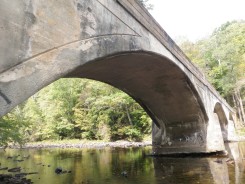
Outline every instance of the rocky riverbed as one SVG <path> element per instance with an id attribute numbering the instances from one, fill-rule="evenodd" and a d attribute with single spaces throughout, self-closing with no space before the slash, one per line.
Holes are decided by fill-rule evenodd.
<path id="1" fill-rule="evenodd" d="M 63 148 L 96 148 L 115 147 L 123 148 L 136 147 L 140 147 L 151 146 L 153 142 L 149 141 L 138 142 L 122 141 L 110 142 L 92 141 L 53 141 L 55 142 L 50 141 L 48 142 L 41 142 L 27 143 L 20 148 L 24 148 L 22 149 L 29 148 Z M 15 145 L 9 145 L 9 148 L 14 148 L 18 149 L 21 146 Z"/>
<path id="2" fill-rule="evenodd" d="M 0 183 L 3 184 L 31 184 L 33 183 L 30 179 L 26 179 L 26 178 L 19 175 L 9 174 L 0 174 Z"/>

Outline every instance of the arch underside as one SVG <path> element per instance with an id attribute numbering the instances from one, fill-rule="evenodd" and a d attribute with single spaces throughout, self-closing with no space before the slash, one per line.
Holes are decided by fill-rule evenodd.
<path id="1" fill-rule="evenodd" d="M 161 56 L 152 53 L 140 52 L 134 52 L 130 53 L 124 53 L 89 62 L 81 66 L 65 77 L 72 77 L 87 78 L 107 83 L 122 90 L 134 98 L 147 112 L 155 123 L 153 126 L 153 144 L 168 147 L 174 147 L 178 146 L 189 147 L 205 147 L 206 135 L 206 114 L 201 106 L 199 97 L 197 93 L 189 80 L 182 70 L 169 60 Z"/>

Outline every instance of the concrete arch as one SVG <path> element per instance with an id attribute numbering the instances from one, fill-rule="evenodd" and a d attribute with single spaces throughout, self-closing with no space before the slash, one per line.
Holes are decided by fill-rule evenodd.
<path id="1" fill-rule="evenodd" d="M 155 122 L 159 125 L 158 121 L 164 121 L 160 114 L 170 114 L 165 118 L 169 121 L 179 122 L 184 121 L 190 121 L 200 119 L 200 121 L 207 121 L 207 114 L 197 91 L 188 76 L 184 73 L 184 69 L 168 58 L 171 56 L 166 52 L 156 54 L 151 51 L 144 51 L 149 39 L 143 39 L 133 35 L 106 35 L 87 39 L 67 44 L 37 55 L 1 74 L 1 78 L 0 82 L 4 87 L 2 92 L 6 98 L 2 99 L 5 105 L 0 107 L 2 115 L 6 113 L 13 107 L 22 102 L 47 85 L 60 78 L 65 76 L 90 78 L 111 84 L 116 87 L 124 91 L 135 98 L 151 114 Z M 126 71 L 131 68 L 131 72 L 138 75 L 147 74 L 155 78 L 145 77 L 143 82 L 137 81 L 133 86 L 148 81 L 148 86 L 142 84 L 142 87 L 155 90 L 158 95 L 161 93 L 165 95 L 164 99 L 170 106 L 171 98 L 167 98 L 167 93 L 174 90 L 167 91 L 168 89 L 164 86 L 170 86 L 171 82 L 173 84 L 171 88 L 175 87 L 175 100 L 179 100 L 179 103 L 175 104 L 175 113 L 167 107 L 163 108 L 159 106 L 148 108 L 148 103 L 141 100 L 145 98 L 144 95 L 140 98 L 124 86 L 126 84 L 118 84 L 102 75 L 98 79 L 94 73 L 99 72 L 99 68 L 103 66 L 107 67 L 105 61 L 120 60 L 119 58 L 125 58 L 124 62 L 113 62 L 117 65 L 110 64 L 110 69 L 104 69 L 106 74 L 108 70 L 115 79 L 116 74 L 122 73 L 122 68 Z M 186 92 L 186 100 L 176 93 L 182 90 Z M 191 113 L 186 111 L 191 108 L 186 108 L 185 103 L 180 102 L 191 100 L 187 106 L 192 108 Z M 186 118 L 182 119 L 176 115 L 185 112 Z M 128 82 L 126 78 L 130 76 L 120 76 L 122 81 Z M 88 69 L 91 63 L 95 63 L 95 67 Z M 15 89 L 20 89 L 21 93 L 17 93 Z M 80 76 L 76 72 L 82 70 Z M 191 103 L 195 103 L 195 107 L 191 107 Z M 162 79 L 167 79 L 161 84 Z M 178 89 L 178 85 L 182 85 L 182 87 Z M 101 66 L 101 62 L 95 61 L 103 61 Z M 155 101 L 160 101 L 156 99 Z"/>
<path id="2" fill-rule="evenodd" d="M 0 43 L 0 116 L 4 115 L 17 105 L 47 85 L 62 77 L 84 77 L 102 81 L 110 84 L 126 92 L 142 105 L 155 122 L 153 126 L 153 143 L 162 146 L 171 152 L 210 152 L 223 150 L 224 145 L 219 136 L 212 137 L 212 132 L 216 127 L 211 107 L 214 102 L 219 101 L 227 112 L 232 109 L 220 96 L 208 82 L 203 75 L 188 59 L 180 49 L 145 9 L 133 0 L 64 0 L 36 1 L 14 0 L 10 2 L 6 1 L 0 1 L 0 22 L 3 26 Z"/>
<path id="3" fill-rule="evenodd" d="M 82 57 L 77 57 L 74 48 L 63 48 L 58 52 L 56 51 L 49 53 L 49 57 L 40 56 L 37 68 L 45 64 L 45 70 L 37 70 L 24 77 L 20 77 L 12 81 L 5 81 L 9 85 L 7 89 L 16 88 L 17 85 L 26 91 L 18 94 L 17 98 L 14 90 L 8 90 L 13 94 L 15 101 L 15 105 L 11 104 L 13 107 L 29 97 L 48 84 L 62 77 L 76 77 L 93 79 L 107 83 L 120 89 L 132 96 L 146 111 L 157 125 L 154 129 L 158 129 L 153 133 L 154 144 L 159 145 L 170 145 L 179 144 L 183 140 L 189 145 L 191 140 L 195 144 L 202 144 L 205 148 L 205 139 L 207 115 L 197 91 L 188 77 L 181 68 L 165 56 L 151 52 L 141 51 L 143 50 L 134 51 L 120 52 L 107 55 L 108 50 L 106 53 L 100 52 L 102 46 L 94 45 L 91 49 L 98 49 L 94 53 L 104 54 L 106 56 L 97 58 L 91 54 L 81 56 L 87 60 L 80 61 Z M 36 61 L 30 61 L 23 63 L 19 69 L 23 71 L 26 67 Z M 201 142 L 197 142 L 193 136 L 200 137 Z M 115 46 L 123 44 L 120 41 Z M 50 54 L 58 54 L 51 57 Z M 42 57 L 47 60 L 41 60 Z M 80 63 L 75 66 L 74 63 Z M 71 66 L 68 64 L 73 62 Z M 66 68 L 62 68 L 65 64 Z"/>
<path id="4" fill-rule="evenodd" d="M 119 53 L 103 58 L 88 62 L 86 64 L 82 65 L 69 73 L 66 77 L 72 77 L 87 78 L 100 81 L 111 85 L 125 92 L 131 96 L 142 105 L 142 106 L 152 117 L 152 118 L 159 127 L 158 119 L 162 119 L 160 114 L 165 114 L 165 119 L 174 119 L 176 122 L 178 114 L 186 114 L 186 116 L 193 116 L 193 114 L 199 114 L 204 121 L 207 121 L 207 115 L 200 98 L 194 86 L 182 70 L 170 60 L 165 57 L 155 53 L 143 51 L 135 51 L 133 52 L 127 52 Z M 196 103 L 192 110 L 190 110 L 192 103 Z M 191 114 L 188 110 L 193 111 Z M 185 108 L 186 104 L 189 108 Z M 162 107 L 165 105 L 169 107 Z M 191 117 L 187 118 L 191 120 Z"/>
<path id="5" fill-rule="evenodd" d="M 124 91 L 134 98 L 148 113 L 156 124 L 157 126 L 153 125 L 153 143 L 157 145 L 170 146 L 181 143 L 185 142 L 186 146 L 197 145 L 205 147 L 205 140 L 207 116 L 200 99 L 197 92 L 185 73 L 180 68 L 167 58 L 151 52 L 138 51 L 136 52 L 132 52 L 120 53 L 104 58 L 99 59 L 95 61 L 87 63 L 77 68 L 66 77 L 79 77 L 102 81 L 118 88 Z"/>
<path id="6" fill-rule="evenodd" d="M 215 105 L 213 113 L 214 111 L 215 115 L 215 117 L 216 115 L 220 124 L 221 129 L 224 142 L 228 141 L 228 120 L 225 113 L 223 108 L 221 104 L 218 101 Z"/>

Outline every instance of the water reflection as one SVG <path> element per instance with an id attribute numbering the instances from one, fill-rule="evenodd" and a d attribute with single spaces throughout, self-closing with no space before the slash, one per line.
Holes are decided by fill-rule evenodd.
<path id="1" fill-rule="evenodd" d="M 38 183 L 67 184 L 72 183 L 76 184 L 85 183 L 116 183 L 120 184 L 141 183 L 154 183 L 154 168 L 151 157 L 145 158 L 145 152 L 150 152 L 150 148 L 140 149 L 113 149 L 107 148 L 105 149 L 99 149 L 95 150 L 87 149 L 46 149 L 36 150 L 32 149 L 28 150 L 9 150 L 0 152 L 0 162 L 2 167 L 7 167 L 11 168 L 16 167 L 20 167 L 24 169 L 20 172 L 38 172 L 38 175 L 33 175 L 27 176 L 35 183 L 40 184 Z M 71 169 L 71 173 L 69 173 L 58 175 L 54 172 L 56 167 L 62 167 L 63 170 L 70 171 Z M 26 155 L 31 155 L 30 157 L 22 162 L 16 162 L 14 158 L 22 158 Z M 128 172 L 126 177 L 121 174 L 124 171 Z M 9 173 L 6 171 L 1 171 L 1 173 Z M 9 157 L 10 159 L 5 159 Z"/>
<path id="2" fill-rule="evenodd" d="M 193 183 L 197 183 L 197 181 L 201 181 L 198 183 L 206 183 L 204 184 L 210 183 L 212 176 L 209 170 L 209 163 L 207 159 L 193 158 L 157 158 L 155 159 L 154 160 L 154 164 L 156 176 L 158 180 L 158 183 L 186 183 L 190 184 Z"/>
<path id="3" fill-rule="evenodd" d="M 229 174 L 227 164 L 226 162 L 227 158 L 221 159 L 219 158 L 218 160 L 217 157 L 214 161 L 214 159 L 208 159 L 209 164 L 211 173 L 212 173 L 212 177 L 215 184 L 229 184 Z"/>
<path id="4" fill-rule="evenodd" d="M 188 184 L 196 183 L 205 184 L 213 183 L 220 184 L 226 184 L 230 183 L 239 184 L 245 183 L 244 163 L 245 143 L 231 143 L 226 145 L 229 155 L 234 161 L 227 161 L 227 158 L 193 158 L 189 157 L 183 158 L 168 158 L 158 157 L 156 158 L 145 156 L 151 152 L 151 148 L 141 148 L 119 149 L 108 148 L 102 149 L 36 149 L 12 150 L 0 151 L 0 168 L 6 167 L 10 168 L 21 167 L 23 172 L 38 172 L 38 174 L 27 176 L 35 183 L 70 184 L 78 184 L 82 183 L 99 184 L 107 183 L 128 184 L 158 184 L 162 183 L 171 184 L 179 183 Z M 61 167 L 64 170 L 72 172 L 58 175 L 54 172 L 56 167 Z M 0 170 L 0 173 L 8 173 L 8 170 Z"/>
<path id="5" fill-rule="evenodd" d="M 233 160 L 234 158 L 234 164 L 230 165 L 228 165 L 229 170 L 230 180 L 233 182 L 231 183 L 240 184 L 245 183 L 245 172 L 244 174 L 245 164 L 244 156 L 245 152 L 245 143 L 230 143 L 226 145 L 226 148 L 229 153 L 229 155 Z"/>
<path id="6" fill-rule="evenodd" d="M 209 183 L 222 184 L 227 184 L 232 183 L 237 184 L 241 184 L 245 183 L 245 176 L 244 172 L 245 164 L 244 160 L 245 148 L 245 143 L 230 143 L 226 144 L 226 148 L 229 154 L 229 157 L 221 158 L 217 157 L 199 158 L 154 158 L 154 165 L 156 176 L 159 182 L 158 183 L 171 183 L 196 183 L 205 184 Z"/>

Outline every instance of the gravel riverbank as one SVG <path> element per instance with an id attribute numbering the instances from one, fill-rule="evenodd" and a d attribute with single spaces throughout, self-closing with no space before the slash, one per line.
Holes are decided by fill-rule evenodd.
<path id="1" fill-rule="evenodd" d="M 50 141 L 46 142 L 41 142 L 27 143 L 21 147 L 24 149 L 31 148 L 35 149 L 42 148 L 100 148 L 111 147 L 116 148 L 116 147 L 120 148 L 139 147 L 151 146 L 153 142 L 149 141 L 136 142 L 124 141 L 109 142 L 95 141 L 81 141 L 77 140 L 75 141 L 71 141 L 67 140 L 69 141 L 53 141 L 55 142 Z M 20 148 L 20 146 L 16 145 L 10 145 L 9 148 L 16 149 Z"/>

